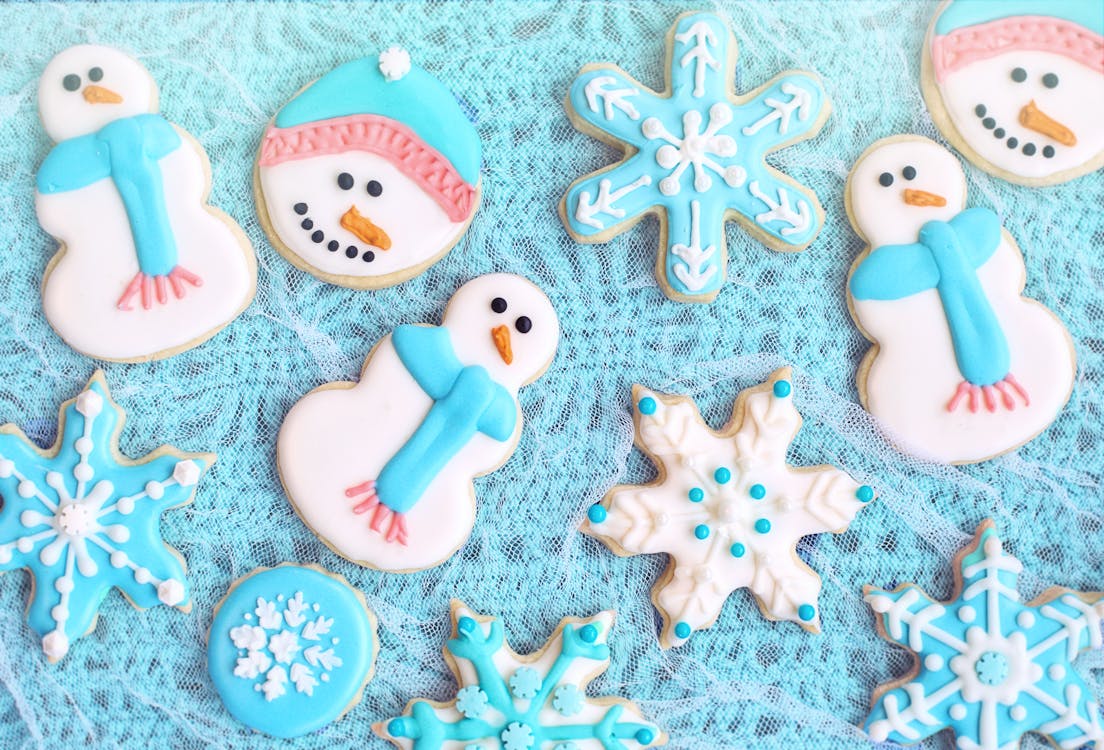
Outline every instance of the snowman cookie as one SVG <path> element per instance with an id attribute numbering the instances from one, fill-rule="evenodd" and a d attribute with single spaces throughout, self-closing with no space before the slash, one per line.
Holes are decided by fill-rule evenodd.
<path id="1" fill-rule="evenodd" d="M 56 144 L 43 162 L 36 179 L 36 211 L 41 226 L 58 240 L 60 248 L 47 267 L 42 288 L 44 313 L 52 326 L 71 347 L 94 358 L 116 361 L 141 361 L 167 357 L 204 342 L 233 320 L 252 301 L 257 271 L 252 249 L 242 230 L 226 215 L 206 203 L 211 175 L 205 152 L 195 139 L 159 114 L 157 88 L 148 71 L 139 62 L 117 49 L 83 44 L 63 51 L 53 58 L 42 73 L 38 93 L 41 121 Z"/>
<path id="2" fill-rule="evenodd" d="M 479 205 L 481 149 L 478 133 L 452 93 L 434 76 L 412 63 L 406 50 L 392 46 L 377 57 L 347 62 L 306 87 L 278 112 L 263 136 L 254 179 L 259 218 L 272 243 L 290 263 L 328 282 L 354 288 L 377 289 L 413 278 L 441 258 L 462 236 Z"/>
<path id="3" fill-rule="evenodd" d="M 491 274 L 467 282 L 451 298 L 441 326 L 402 325 L 378 343 L 367 358 L 358 383 L 333 383 L 320 387 L 300 400 L 286 416 L 278 438 L 278 467 L 289 498 L 304 522 L 335 552 L 363 565 L 399 573 L 423 569 L 443 561 L 469 537 L 475 514 L 472 478 L 498 468 L 512 454 L 522 428 L 517 389 L 537 379 L 551 362 L 558 344 L 559 322 L 548 298 L 525 278 L 507 274 Z"/>
<path id="4" fill-rule="evenodd" d="M 1091 0 L 948 0 L 932 20 L 923 49 L 922 89 L 932 116 L 946 138 L 972 162 L 983 169 L 1006 180 L 1027 185 L 1044 185 L 1064 182 L 1104 166 L 1104 18 L 1099 3 Z"/>
<path id="5" fill-rule="evenodd" d="M 876 142 L 861 155 L 847 179 L 846 202 L 852 224 L 869 245 L 854 263 L 848 285 L 851 311 L 863 334 L 875 344 L 863 361 L 857 378 L 864 407 L 887 426 L 907 450 L 930 459 L 955 463 L 975 463 L 1017 448 L 1048 427 L 1069 398 L 1075 373 L 1075 355 L 1071 338 L 1062 323 L 1043 305 L 1022 296 L 1026 276 L 1022 254 L 993 211 L 978 207 L 966 209 L 966 184 L 960 163 L 948 150 L 921 136 L 901 136 Z"/>

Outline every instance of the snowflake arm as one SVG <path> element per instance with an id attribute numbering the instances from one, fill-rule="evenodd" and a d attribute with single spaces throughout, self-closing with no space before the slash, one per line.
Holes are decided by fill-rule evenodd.
<path id="1" fill-rule="evenodd" d="M 605 171 L 593 174 L 577 182 L 570 188 L 566 205 L 573 206 L 574 232 L 582 240 L 611 231 L 615 231 L 636 221 L 654 206 L 655 194 L 647 189 L 652 181 L 651 177 L 641 173 L 631 159 Z"/>
<path id="2" fill-rule="evenodd" d="M 654 92 L 640 84 L 621 69 L 611 66 L 588 66 L 577 76 L 568 93 L 568 107 L 580 123 L 610 137 L 615 144 L 622 142 L 637 148 L 643 147 L 648 141 L 641 131 L 641 112 L 654 110 L 661 98 Z"/>

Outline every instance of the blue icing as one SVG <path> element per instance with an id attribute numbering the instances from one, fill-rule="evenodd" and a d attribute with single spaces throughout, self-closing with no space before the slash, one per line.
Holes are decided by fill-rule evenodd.
<path id="1" fill-rule="evenodd" d="M 177 265 L 177 249 L 165 202 L 163 179 L 158 162 L 181 145 L 180 136 L 168 121 L 158 114 L 145 114 L 114 120 L 97 132 L 60 142 L 48 154 L 36 177 L 37 192 L 45 195 L 78 190 L 108 177 L 112 180 L 121 198 L 129 221 L 141 271 L 150 276 L 165 276 Z"/>
<path id="2" fill-rule="evenodd" d="M 975 385 L 984 386 L 999 382 L 1008 374 L 1011 365 L 1009 348 L 1001 326 L 978 278 L 977 271 L 995 252 L 1000 243 L 1001 229 L 999 218 L 988 208 L 972 208 L 962 212 L 948 222 L 928 221 L 920 230 L 918 244 L 877 247 L 856 269 L 850 283 L 852 296 L 858 300 L 896 300 L 933 288 L 937 289 L 949 329 L 958 367 L 965 380 Z"/>
<path id="3" fill-rule="evenodd" d="M 79 397 L 62 405 L 56 456 L 42 456 L 13 425 L 4 426 L 0 434 L 0 571 L 28 567 L 34 580 L 34 594 L 28 610 L 28 625 L 43 638 L 43 649 L 52 661 L 63 657 L 72 641 L 86 633 L 93 624 L 100 604 L 112 587 L 119 588 L 137 607 L 146 608 L 162 603 L 186 609 L 191 605 L 182 559 L 161 539 L 159 525 L 162 511 L 190 502 L 200 477 L 214 458 L 206 455 L 166 454 L 136 465 L 121 464 L 114 454 L 124 414 L 111 399 L 102 373 L 95 374 Z"/>
<path id="4" fill-rule="evenodd" d="M 724 227 L 727 216 L 737 214 L 757 236 L 795 251 L 810 243 L 823 224 L 816 195 L 766 165 L 764 154 L 815 134 L 831 106 L 818 77 L 804 72 L 784 73 L 743 103 L 735 106 L 731 101 L 729 72 L 734 68 L 737 49 L 726 24 L 714 14 L 700 13 L 681 17 L 674 28 L 669 76 L 671 96 L 661 96 L 640 86 L 621 70 L 604 66 L 585 71 L 573 82 L 568 97 L 571 110 L 580 120 L 638 151 L 624 162 L 575 181 L 564 198 L 564 213 L 569 231 L 582 242 L 625 230 L 644 214 L 657 209 L 666 219 L 666 247 L 661 248 L 659 278 L 681 299 L 710 301 L 724 282 L 726 262 Z M 707 135 L 713 139 L 701 154 L 682 144 L 686 136 Z"/>
<path id="5" fill-rule="evenodd" d="M 261 569 L 238 581 L 218 608 L 209 632 L 208 665 L 213 682 L 228 711 L 240 722 L 274 737 L 295 738 L 318 729 L 339 717 L 358 696 L 368 678 L 378 650 L 374 620 L 360 596 L 343 580 L 315 568 L 286 565 L 271 569 Z"/>
<path id="6" fill-rule="evenodd" d="M 1092 0 L 999 0 L 955 0 L 939 15 L 935 29 L 936 34 L 943 35 L 959 28 L 1017 16 L 1041 16 L 1062 19 L 1076 23 L 1097 34 L 1104 34 L 1104 11 L 1099 3 Z"/>
<path id="7" fill-rule="evenodd" d="M 448 331 L 444 328 L 408 325 L 397 327 L 392 336 L 392 343 L 402 363 L 418 384 L 434 402 L 426 416 L 413 434 L 384 466 L 376 482 L 375 490 L 381 502 L 395 512 L 404 513 L 414 506 L 440 471 L 478 432 L 504 443 L 512 436 L 517 423 L 517 407 L 514 398 L 506 388 L 492 380 L 485 368 L 477 365 L 463 366 L 456 357 Z"/>
<path id="8" fill-rule="evenodd" d="M 911 583 L 894 591 L 871 590 L 866 598 L 881 619 L 889 639 L 914 651 L 921 665 L 918 675 L 879 696 L 865 726 L 873 739 L 911 745 L 950 726 L 962 747 L 1015 747 L 1024 733 L 1038 731 L 1057 746 L 1077 747 L 1100 736 L 1099 718 L 1090 690 L 1071 665 L 1078 652 L 1099 644 L 1101 621 L 1100 594 L 1086 595 L 1062 592 L 1045 604 L 1022 604 L 1017 589 L 1020 562 L 1005 551 L 989 522 L 983 526 L 974 549 L 961 560 L 962 590 L 948 603 L 937 602 Z"/>
<path id="9" fill-rule="evenodd" d="M 464 180 L 473 185 L 478 181 L 481 161 L 481 146 L 478 133 L 461 108 L 454 95 L 435 77 L 417 65 L 412 65 L 410 71 L 397 81 L 388 81 L 379 70 L 378 58 L 365 58 L 343 64 L 318 79 L 281 109 L 275 119 L 276 127 L 286 128 L 312 122 L 353 115 L 376 115 L 388 117 L 410 128 L 425 142 L 448 159 Z"/>

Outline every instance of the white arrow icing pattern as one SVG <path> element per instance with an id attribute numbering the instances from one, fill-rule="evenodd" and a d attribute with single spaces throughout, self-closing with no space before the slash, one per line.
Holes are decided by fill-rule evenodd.
<path id="1" fill-rule="evenodd" d="M 575 214 L 575 218 L 579 223 L 599 230 L 603 229 L 605 225 L 595 217 L 599 214 L 605 214 L 616 219 L 625 217 L 625 210 L 613 207 L 615 202 L 642 186 L 651 184 L 652 178 L 646 174 L 631 183 L 614 191 L 610 190 L 612 184 L 609 179 L 600 179 L 597 197 L 592 202 L 590 193 L 586 191 L 580 192 L 579 201 Z"/>
<path id="2" fill-rule="evenodd" d="M 785 136 L 788 131 L 791 117 L 796 110 L 799 121 L 806 122 L 810 116 L 812 97 L 808 91 L 789 82 L 784 82 L 781 87 L 782 92 L 790 96 L 790 101 L 784 102 L 771 97 L 765 98 L 764 103 L 773 110 L 751 125 L 742 128 L 743 134 L 749 136 L 754 135 L 767 125 L 778 120 L 778 133 Z"/>
<path id="3" fill-rule="evenodd" d="M 719 63 L 709 50 L 710 45 L 716 45 L 718 41 L 712 28 L 705 21 L 699 21 L 691 25 L 686 31 L 675 36 L 676 41 L 683 44 L 688 44 L 692 39 L 695 45 L 680 59 L 680 67 L 685 68 L 690 62 L 695 62 L 695 85 L 693 91 L 694 97 L 701 97 L 705 94 L 704 81 L 707 69 L 719 70 Z"/>
<path id="4" fill-rule="evenodd" d="M 771 221 L 778 220 L 790 225 L 779 230 L 782 236 L 789 236 L 807 231 L 811 222 L 811 214 L 808 204 L 799 198 L 796 202 L 796 212 L 791 206 L 788 193 L 784 188 L 778 188 L 778 202 L 774 201 L 760 190 L 758 181 L 751 181 L 749 185 L 749 190 L 753 196 L 767 205 L 770 210 L 756 215 L 755 219 L 758 224 L 765 227 Z"/>
<path id="5" fill-rule="evenodd" d="M 639 90 L 631 87 L 608 89 L 604 87 L 617 85 L 618 80 L 611 76 L 601 76 L 593 79 L 585 85 L 584 92 L 588 105 L 592 112 L 598 113 L 600 108 L 599 99 L 604 103 L 604 116 L 606 120 L 612 120 L 615 115 L 615 109 L 621 111 L 634 121 L 640 119 L 640 113 L 626 97 L 639 95 Z"/>
<path id="6" fill-rule="evenodd" d="M 670 251 L 686 265 L 684 266 L 674 266 L 674 274 L 689 291 L 696 292 L 701 291 L 718 270 L 717 265 L 708 263 L 716 252 L 716 246 L 712 245 L 703 249 L 700 242 L 700 228 L 699 224 L 700 202 L 694 199 L 691 203 L 691 237 L 689 245 L 675 244 Z"/>

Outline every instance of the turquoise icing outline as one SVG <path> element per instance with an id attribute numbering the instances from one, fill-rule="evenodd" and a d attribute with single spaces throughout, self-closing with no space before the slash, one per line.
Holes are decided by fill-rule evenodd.
<path id="1" fill-rule="evenodd" d="M 276 115 L 275 126 L 283 128 L 351 115 L 377 115 L 390 118 L 405 125 L 450 162 L 465 181 L 474 186 L 478 182 L 481 163 L 481 145 L 478 133 L 453 94 L 440 80 L 415 64 L 400 80 L 388 81 L 380 71 L 378 57 L 370 57 L 344 63 L 312 83 L 283 107 Z"/>
<path id="2" fill-rule="evenodd" d="M 140 609 L 162 604 L 157 585 L 169 580 L 178 582 L 180 599 L 172 605 L 186 612 L 190 607 L 190 595 L 182 558 L 160 538 L 160 518 L 163 511 L 190 503 L 199 479 L 213 460 L 213 456 L 181 453 L 163 447 L 139 460 L 116 459 L 116 448 L 125 413 L 111 398 L 102 372 L 95 373 L 79 396 L 61 405 L 56 456 L 43 456 L 17 427 L 7 423 L 0 430 L 0 571 L 27 567 L 35 583 L 27 615 L 30 628 L 45 638 L 57 627 L 55 606 L 63 606 L 69 611 L 60 628 L 68 645 L 91 629 L 102 601 L 112 588 L 118 588 Z M 123 526 L 130 537 L 120 541 L 103 531 L 83 537 L 84 544 L 68 542 L 51 565 L 40 558 L 57 536 L 46 521 L 70 506 L 82 506 L 101 514 L 98 519 L 102 527 Z M 79 568 L 79 549 L 83 546 L 96 571 L 85 576 Z M 95 402 L 98 397 L 100 410 L 85 417 L 78 404 Z M 67 595 L 58 589 L 58 582 L 71 576 L 73 585 Z M 18 548 L 16 540 L 29 536 L 36 540 L 25 551 Z M 136 580 L 136 567 L 146 570 L 151 578 L 145 584 Z M 77 449 L 86 437 L 91 442 L 85 459 Z M 76 478 L 84 466 L 92 471 L 85 482 Z M 149 491 L 154 483 L 161 488 L 160 496 L 153 500 Z M 60 482 L 69 500 L 65 501 L 51 481 Z M 180 465 L 184 486 L 172 477 Z M 117 556 L 112 562 L 113 553 L 124 553 L 126 561 Z M 65 575 L 72 558 L 72 576 Z M 20 493 L 21 484 L 29 496 Z M 134 508 L 125 514 L 128 503 Z M 143 637 L 138 626 L 136 637 Z"/>
<path id="3" fill-rule="evenodd" d="M 371 671 L 379 649 L 374 618 L 360 597 L 344 580 L 315 568 L 289 564 L 255 571 L 236 582 L 218 607 L 210 628 L 207 652 L 210 676 L 227 710 L 243 724 L 272 736 L 283 738 L 298 737 L 319 729 L 338 718 L 360 693 Z M 296 632 L 300 647 L 292 662 L 279 665 L 287 671 L 294 664 L 304 664 L 319 678 L 312 695 L 298 692 L 290 680 L 285 686 L 287 692 L 270 702 L 255 687 L 264 681 L 263 674 L 253 679 L 234 675 L 235 663 L 248 652 L 237 648 L 229 635 L 232 628 L 259 623 L 254 611 L 259 596 L 277 604 L 277 612 L 283 612 L 287 603 L 297 592 L 302 592 L 304 601 L 313 606 L 305 609 L 305 620 L 296 626 L 281 625 L 282 629 Z M 332 649 L 342 663 L 329 671 L 320 664 L 312 665 L 303 656 L 305 650 L 316 645 L 324 651 Z M 329 630 L 315 641 L 302 636 L 306 628 L 319 617 L 332 621 Z M 280 632 L 269 628 L 269 637 Z M 330 676 L 328 681 L 321 681 L 322 674 Z M 278 665 L 273 658 L 269 669 Z M 262 649 L 271 660 L 272 653 Z"/>
<path id="4" fill-rule="evenodd" d="M 888 690 L 878 698 L 864 728 L 887 729 L 890 742 L 913 744 L 950 726 L 958 739 L 956 747 L 1015 747 L 1026 732 L 1040 732 L 1059 747 L 1078 747 L 1090 740 L 1104 741 L 1091 690 L 1071 665 L 1078 652 L 1101 646 L 1101 612 L 1091 607 L 1104 599 L 1103 594 L 1094 594 L 1088 603 L 1067 590 L 1051 589 L 1039 601 L 1056 596 L 1046 603 L 1022 604 L 1017 590 L 1020 562 L 1002 549 L 992 522 L 983 523 L 975 547 L 960 560 L 961 589 L 951 602 L 938 603 L 912 583 L 891 591 L 869 589 L 866 601 L 883 597 L 888 601 L 875 606 L 888 639 L 916 653 L 920 671 L 903 685 Z M 1040 650 L 1031 660 L 1040 667 L 1039 676 L 1028 692 L 1020 692 L 1015 703 L 1026 710 L 1019 721 L 1011 716 L 1012 706 L 965 698 L 955 669 L 974 669 L 982 685 L 995 676 L 985 664 L 979 674 L 975 664 L 954 661 L 967 641 L 970 628 L 986 630 L 993 626 L 1005 638 L 1022 632 L 1028 648 Z M 980 719 L 987 710 L 995 718 L 996 736 L 984 735 Z M 1054 708 L 1070 711 L 1068 724 Z M 1026 617 L 1030 627 L 1019 624 Z"/>
<path id="5" fill-rule="evenodd" d="M 644 214 L 658 209 L 666 224 L 666 240 L 657 269 L 658 278 L 680 296 L 710 300 L 724 283 L 727 254 L 724 226 L 727 212 L 739 214 L 748 225 L 791 250 L 800 250 L 815 238 L 823 223 L 819 201 L 810 189 L 792 182 L 764 162 L 766 153 L 815 135 L 831 105 L 818 77 L 798 70 L 778 75 L 739 106 L 732 99 L 730 76 L 735 67 L 738 48 L 727 25 L 715 14 L 699 13 L 681 17 L 672 30 L 670 66 L 667 76 L 669 95 L 659 95 L 638 83 L 618 67 L 603 66 L 583 71 L 574 81 L 568 95 L 569 112 L 604 135 L 598 137 L 624 144 L 635 153 L 626 160 L 577 180 L 564 197 L 564 215 L 569 231 L 578 241 L 593 242 L 595 236 L 624 231 Z M 722 167 L 741 167 L 747 175 L 739 187 L 731 187 L 717 171 L 709 171 L 711 186 L 703 192 L 696 191 L 694 167 L 687 168 L 679 178 L 680 191 L 675 195 L 664 195 L 658 184 L 673 171 L 657 164 L 657 153 L 668 141 L 644 136 L 643 123 L 656 117 L 669 134 L 684 135 L 683 112 L 700 113 L 702 131 L 710 121 L 710 109 L 719 103 L 729 106 L 733 119 L 715 133 L 736 140 L 735 157 L 710 157 Z M 787 104 L 796 97 L 783 91 L 783 86 L 797 86 L 808 98 L 805 120 L 796 112 L 789 117 L 786 134 L 781 133 L 781 118 L 768 122 L 750 136 L 741 132 L 775 111 L 771 103 Z M 779 190 L 784 190 L 795 212 L 803 204 L 808 217 L 802 230 L 778 218 L 759 225 L 754 217 L 771 212 L 771 206 L 753 194 L 752 187 L 772 201 L 779 202 Z M 692 36 L 680 41 L 680 36 L 696 28 L 702 31 L 706 52 L 717 66 L 704 65 L 701 93 L 696 93 L 697 58 L 682 64 L 698 45 Z M 612 105 L 609 98 L 595 100 L 595 112 L 588 101 L 587 86 L 602 78 L 612 79 L 601 86 L 605 91 L 631 89 L 619 105 Z M 698 279 L 688 284 L 682 277 L 694 278 L 695 269 L 679 255 L 689 256 L 695 247 L 708 255 L 697 268 Z M 576 217 L 580 203 L 599 207 L 585 224 Z M 599 195 L 618 195 L 601 211 Z M 693 203 L 699 204 L 695 221 Z"/>
<path id="6" fill-rule="evenodd" d="M 1093 0 L 999 0 L 954 0 L 939 15 L 935 28 L 936 35 L 944 35 L 956 29 L 997 20 L 1019 16 L 1040 16 L 1057 18 L 1076 23 L 1097 34 L 1104 35 L 1104 10 Z"/>

